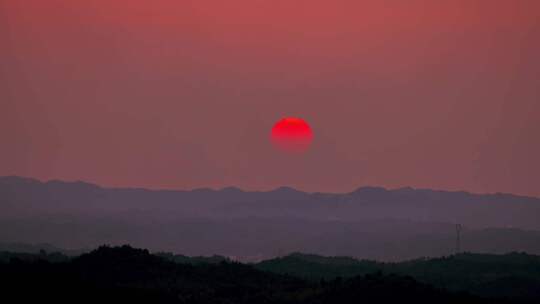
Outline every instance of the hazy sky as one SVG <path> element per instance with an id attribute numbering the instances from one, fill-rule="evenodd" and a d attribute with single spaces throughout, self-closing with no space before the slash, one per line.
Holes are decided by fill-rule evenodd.
<path id="1" fill-rule="evenodd" d="M 540 196 L 540 1 L 450 1 L 227 0 L 130 0 L 75 1 L 71 0 L 0 0 L 0 175 L 19 175 L 47 179 L 83 180 L 110 186 L 138 186 L 156 188 L 180 188 L 238 186 L 245 189 L 267 189 L 286 185 L 309 191 L 349 191 L 361 185 L 407 186 L 482 192 L 509 192 Z M 311 150 L 303 155 L 288 155 L 273 149 L 268 137 L 272 125 L 283 116 L 299 116 L 311 123 L 315 136 Z"/>

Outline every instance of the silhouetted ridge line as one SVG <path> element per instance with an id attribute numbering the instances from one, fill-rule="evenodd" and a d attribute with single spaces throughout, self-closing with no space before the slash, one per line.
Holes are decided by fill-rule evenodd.
<path id="1" fill-rule="evenodd" d="M 20 183 L 54 185 L 84 185 L 91 187 L 109 190 L 136 190 L 154 192 L 166 191 L 169 192 L 191 192 L 212 193 L 216 192 L 247 193 L 257 194 L 270 193 L 301 193 L 307 195 L 317 194 L 337 196 L 338 195 L 377 194 L 390 193 L 421 193 L 466 195 L 475 196 L 509 197 L 520 198 L 536 199 L 540 201 L 540 198 L 500 192 L 492 193 L 477 193 L 464 191 L 437 190 L 425 188 L 403 187 L 402 188 L 390 189 L 384 187 L 374 186 L 362 186 L 350 192 L 337 193 L 333 192 L 309 192 L 303 191 L 287 186 L 282 186 L 271 190 L 263 191 L 248 191 L 235 186 L 230 186 L 218 189 L 205 187 L 188 190 L 184 189 L 153 189 L 141 187 L 109 187 L 83 181 L 65 181 L 56 179 L 45 181 L 41 181 L 34 178 L 13 175 L 9 176 L 0 176 L 0 183 Z"/>
<path id="2" fill-rule="evenodd" d="M 3 288 L 3 298 L 15 297 L 21 302 L 54 300 L 55 303 L 72 303 L 75 299 L 80 303 L 95 303 L 104 299 L 140 303 L 267 303 L 300 304 L 304 303 L 327 304 L 356 303 L 362 301 L 382 303 L 447 303 L 500 303 L 497 299 L 482 298 L 462 292 L 457 293 L 434 287 L 429 284 L 420 282 L 409 276 L 378 272 L 346 278 L 311 280 L 257 269 L 256 266 L 224 261 L 217 263 L 177 263 L 162 257 L 152 254 L 148 250 L 135 248 L 126 245 L 118 247 L 102 246 L 92 252 L 73 258 L 62 259 L 51 254 L 41 253 L 33 258 L 29 256 L 12 256 L 7 262 L 0 258 L 0 284 Z"/>

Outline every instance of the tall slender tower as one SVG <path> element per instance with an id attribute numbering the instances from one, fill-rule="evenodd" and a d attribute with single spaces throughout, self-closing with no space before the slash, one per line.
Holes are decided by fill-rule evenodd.
<path id="1" fill-rule="evenodd" d="M 461 237 L 462 225 L 460 224 L 456 224 L 456 241 L 455 254 L 457 254 L 461 252 Z"/>

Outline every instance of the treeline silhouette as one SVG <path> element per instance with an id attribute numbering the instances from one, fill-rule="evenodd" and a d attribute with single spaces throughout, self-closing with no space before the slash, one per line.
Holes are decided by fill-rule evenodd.
<path id="1" fill-rule="evenodd" d="M 89 303 L 118 301 L 124 303 L 276 303 L 417 303 L 509 303 L 507 301 L 482 298 L 464 293 L 451 292 L 419 282 L 408 276 L 384 274 L 380 272 L 355 277 L 312 280 L 259 270 L 253 266 L 216 258 L 206 261 L 198 260 L 194 263 L 174 262 L 174 255 L 161 254 L 157 255 L 151 254 L 146 250 L 133 248 L 129 246 L 115 247 L 103 246 L 91 252 L 73 258 L 56 253 L 22 254 L 4 253 L 0 254 L 0 284 L 3 298 L 15 300 L 22 303 L 33 301 L 61 303 Z"/>
<path id="2" fill-rule="evenodd" d="M 258 269 L 275 273 L 291 275 L 302 278 L 315 281 L 322 279 L 330 280 L 339 277 L 346 278 L 355 277 L 377 272 L 384 274 L 393 274 L 409 276 L 420 282 L 452 291 L 464 291 L 480 296 L 494 298 L 504 298 L 534 303 L 540 303 L 540 256 L 523 253 L 511 253 L 503 255 L 465 253 L 439 258 L 422 258 L 404 262 L 392 263 L 384 263 L 367 260 L 359 260 L 347 257 L 326 257 L 308 254 L 295 253 L 286 256 L 260 262 L 254 266 Z"/>

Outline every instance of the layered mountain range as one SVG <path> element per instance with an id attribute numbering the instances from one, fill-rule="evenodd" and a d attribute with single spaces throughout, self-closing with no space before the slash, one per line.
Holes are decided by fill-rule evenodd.
<path id="1" fill-rule="evenodd" d="M 85 182 L 41 181 L 21 177 L 0 177 L 0 242 L 49 243 L 65 248 L 85 248 L 105 244 L 130 244 L 157 250 L 168 250 L 193 255 L 206 255 L 219 254 L 243 260 L 258 260 L 297 251 L 331 255 L 346 255 L 384 260 L 399 260 L 425 256 L 439 256 L 452 253 L 457 250 L 492 253 L 504 253 L 512 251 L 540 252 L 540 199 L 509 194 L 478 194 L 410 188 L 388 189 L 377 187 L 362 187 L 349 193 L 308 193 L 285 187 L 269 191 L 246 191 L 232 187 L 216 190 L 204 188 L 187 191 L 131 188 L 107 188 Z M 455 224 L 463 225 L 460 243 L 456 244 Z"/>

